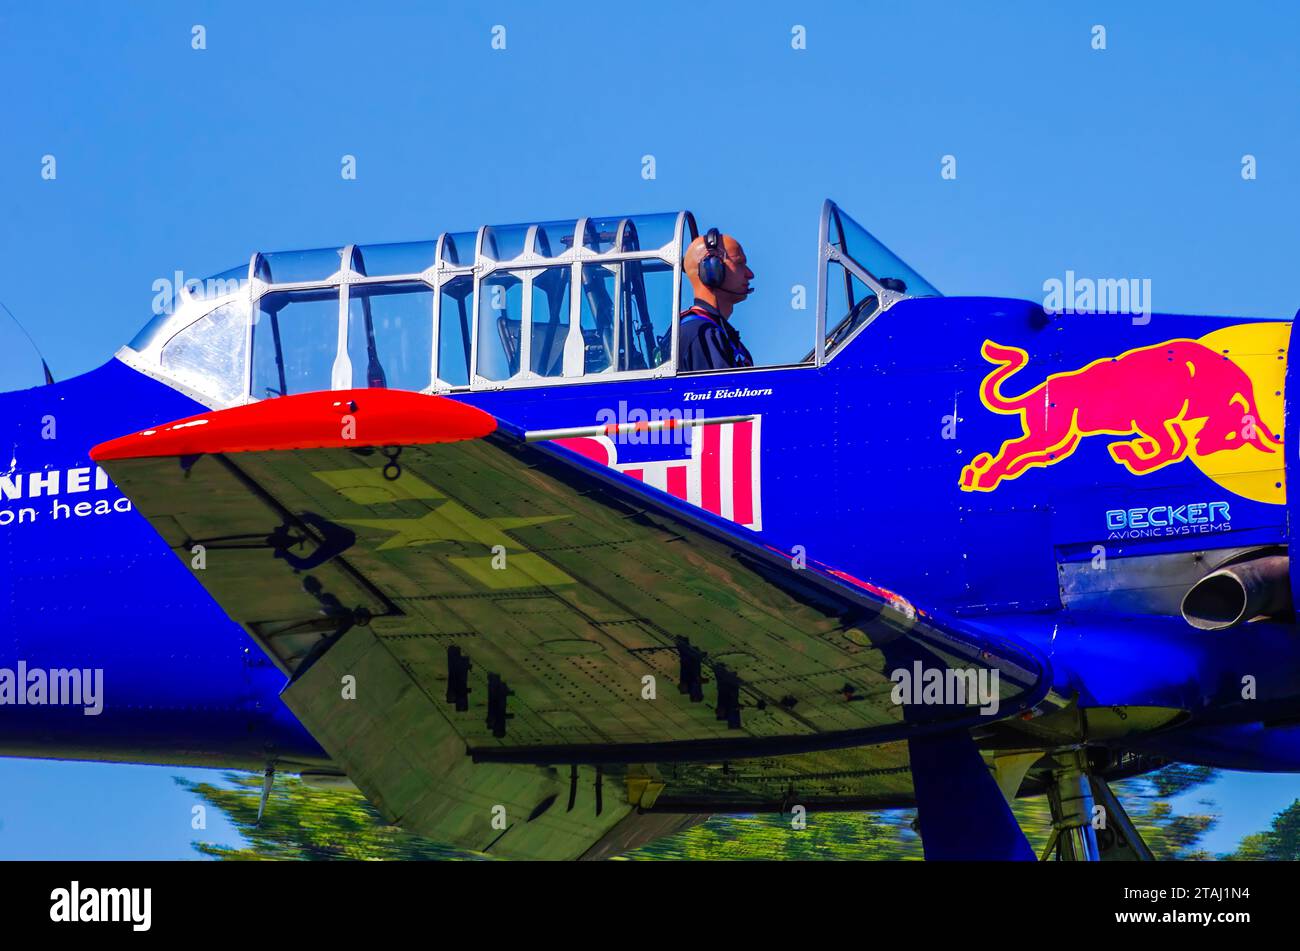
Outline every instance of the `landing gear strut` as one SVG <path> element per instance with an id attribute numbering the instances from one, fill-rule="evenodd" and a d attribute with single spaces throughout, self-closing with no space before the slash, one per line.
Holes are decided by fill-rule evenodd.
<path id="1" fill-rule="evenodd" d="M 1093 824 L 1094 802 L 1088 776 L 1086 750 L 1076 748 L 1054 754 L 1055 765 L 1049 774 L 1047 793 L 1052 815 L 1052 832 L 1041 857 L 1044 861 L 1054 853 L 1057 861 L 1099 861 L 1100 855 L 1096 834 Z"/>
<path id="2" fill-rule="evenodd" d="M 1091 774 L 1086 750 L 1081 747 L 1052 753 L 1053 766 L 1048 773 L 1047 795 L 1052 815 L 1052 833 L 1041 855 L 1043 860 L 1053 857 L 1059 861 L 1151 860 L 1153 856 L 1117 798 L 1103 779 Z"/>

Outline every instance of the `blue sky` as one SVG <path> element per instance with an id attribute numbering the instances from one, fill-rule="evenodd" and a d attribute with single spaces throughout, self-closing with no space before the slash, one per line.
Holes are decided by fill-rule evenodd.
<path id="1" fill-rule="evenodd" d="M 0 298 L 22 319 L 60 378 L 98 366 L 148 319 L 154 281 L 178 270 L 197 278 L 246 261 L 251 251 L 422 239 L 483 224 L 686 208 L 745 242 L 758 293 L 737 312 L 738 326 L 760 360 L 810 345 L 812 312 L 790 309 L 791 285 L 813 286 L 818 203 L 830 195 L 945 293 L 1042 297 L 1043 281 L 1066 273 L 1150 279 L 1156 311 L 1289 317 L 1300 302 L 1293 278 L 1300 172 L 1298 13 L 1288 4 L 1235 2 L 1228 13 L 1206 4 L 1054 3 L 531 3 L 176 2 L 51 2 L 0 9 L 0 82 L 5 90 L 0 163 Z M 0 856 L 187 856 L 190 834 L 151 827 L 152 816 L 189 807 L 163 768 L 0 762 Z M 1210 847 L 1227 848 L 1296 796 L 1300 780 L 1233 776 L 1212 791 L 1226 816 Z M 0 316 L 0 386 L 36 384 L 40 367 L 20 334 Z M 1258 178 L 1242 180 L 1242 156 L 1255 155 Z M 356 156 L 357 179 L 341 178 L 342 156 Z M 807 49 L 791 49 L 793 26 L 806 27 Z M 943 156 L 956 157 L 956 180 L 940 177 Z M 190 48 L 194 25 L 206 28 L 206 50 Z M 1092 50 L 1092 28 L 1104 25 L 1107 49 Z M 506 27 L 506 49 L 490 47 L 495 25 Z M 41 179 L 45 155 L 57 161 L 57 179 Z M 642 178 L 644 155 L 654 155 L 656 178 Z M 93 814 L 95 833 L 67 818 Z M 101 798 L 75 795 L 88 788 L 113 790 Z"/>

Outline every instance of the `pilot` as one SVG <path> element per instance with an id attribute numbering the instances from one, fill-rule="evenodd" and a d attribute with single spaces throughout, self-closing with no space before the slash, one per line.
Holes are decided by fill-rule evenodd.
<path id="1" fill-rule="evenodd" d="M 730 321 L 734 306 L 748 297 L 752 290 L 749 281 L 755 276 L 748 266 L 743 248 L 731 235 L 722 236 L 716 228 L 696 238 L 687 249 L 683 266 L 694 292 L 695 304 L 680 315 L 679 336 L 679 369 L 684 371 L 752 367 L 754 361 Z"/>

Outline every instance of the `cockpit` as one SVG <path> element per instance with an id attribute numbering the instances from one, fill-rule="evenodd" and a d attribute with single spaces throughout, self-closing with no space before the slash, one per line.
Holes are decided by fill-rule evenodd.
<path id="1" fill-rule="evenodd" d="M 155 299 L 155 316 L 117 357 L 215 408 L 318 390 L 384 387 L 434 393 L 499 389 L 677 375 L 678 317 L 689 304 L 690 286 L 682 277 L 683 251 L 700 232 L 690 211 L 483 227 L 474 231 L 441 233 L 435 240 L 254 253 L 247 264 L 206 279 L 188 281 Z M 856 333 L 901 299 L 939 293 L 829 200 L 823 206 L 819 239 L 816 325 L 813 346 L 800 363 L 817 367 L 833 358 Z"/>

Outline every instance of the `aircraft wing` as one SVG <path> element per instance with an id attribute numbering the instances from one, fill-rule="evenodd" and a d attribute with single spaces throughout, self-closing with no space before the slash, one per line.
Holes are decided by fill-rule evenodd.
<path id="1" fill-rule="evenodd" d="M 910 802 L 909 740 L 971 728 L 1028 711 L 1049 689 L 1045 660 L 1021 642 L 997 640 L 806 555 L 769 549 L 750 532 L 548 441 L 536 441 L 462 401 L 400 391 L 364 390 L 296 395 L 205 414 L 102 444 L 92 454 L 227 612 L 287 673 L 284 701 L 385 817 L 430 838 L 490 854 L 535 857 L 606 855 L 712 812 L 888 806 Z M 992 718 L 976 704 L 895 704 L 890 672 L 926 668 L 998 672 L 999 705 Z"/>

